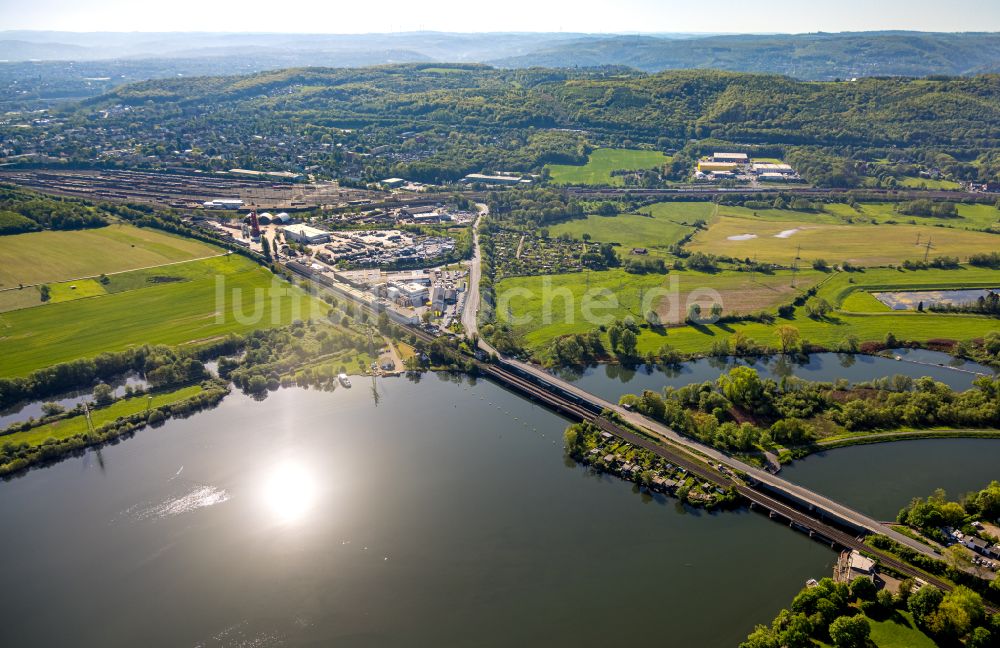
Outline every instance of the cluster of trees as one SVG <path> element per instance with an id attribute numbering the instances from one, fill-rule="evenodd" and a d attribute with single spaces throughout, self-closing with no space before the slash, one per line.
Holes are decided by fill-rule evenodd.
<path id="1" fill-rule="evenodd" d="M 917 428 L 934 427 L 995 428 L 1000 427 L 1000 380 L 984 376 L 975 380 L 973 389 L 960 392 L 955 392 L 947 386 L 928 377 L 923 377 L 914 381 L 911 389 L 903 391 L 879 391 L 866 397 L 847 401 L 833 414 L 833 420 L 851 431 L 864 431 L 878 429 L 891 429 L 902 426 Z"/>
<path id="2" fill-rule="evenodd" d="M 979 267 L 1000 268 L 1000 253 L 996 252 L 989 253 L 979 253 L 970 255 L 968 264 Z"/>
<path id="3" fill-rule="evenodd" d="M 1000 615 L 988 615 L 981 596 L 967 587 L 959 586 L 947 593 L 928 585 L 917 589 L 914 579 L 903 580 L 896 595 L 879 588 L 868 578 L 858 577 L 850 583 L 837 583 L 827 577 L 802 591 L 793 599 L 790 609 L 781 610 L 770 626 L 759 625 L 739 648 L 810 648 L 817 641 L 831 644 L 836 648 L 866 648 L 870 647 L 871 621 L 887 619 L 899 610 L 909 611 L 919 627 L 933 637 L 939 645 L 964 645 L 970 648 L 990 648 L 1000 644 Z"/>
<path id="4" fill-rule="evenodd" d="M 632 465 L 629 471 L 617 471 L 618 465 L 606 464 L 604 456 L 607 451 L 601 429 L 589 421 L 571 425 L 564 431 L 564 443 L 567 454 L 579 463 L 591 466 L 597 471 L 612 473 L 650 490 L 655 489 L 654 478 L 658 475 L 675 477 L 679 484 L 674 493 L 680 500 L 694 506 L 702 506 L 710 509 L 734 507 L 741 501 L 736 489 L 729 489 L 723 492 L 715 491 L 694 493 L 691 489 L 697 487 L 697 480 L 690 480 L 687 474 L 668 464 L 665 459 L 646 449 L 625 443 L 616 448 L 616 453 L 621 455 L 622 460 Z M 596 453 L 590 452 L 597 449 Z"/>
<path id="5" fill-rule="evenodd" d="M 583 216 L 585 212 L 582 204 L 564 191 L 550 188 L 537 188 L 513 192 L 490 192 L 488 199 L 491 217 L 498 221 L 541 226 L 572 218 Z"/>
<path id="6" fill-rule="evenodd" d="M 147 345 L 132 347 L 120 352 L 107 352 L 91 358 L 62 363 L 40 369 L 24 377 L 0 378 L 0 410 L 23 400 L 40 400 L 72 390 L 88 388 L 98 382 L 105 381 L 133 372 L 143 374 L 156 387 L 202 379 L 204 375 L 204 367 L 200 361 L 237 350 L 243 342 L 239 336 L 230 336 L 195 348 L 190 348 L 182 351 L 162 345 Z"/>
<path id="7" fill-rule="evenodd" d="M 11 187 L 0 187 L 0 234 L 14 234 L 42 229 L 71 230 L 104 226 L 108 222 L 99 209 L 84 204 L 76 200 L 55 198 L 33 192 Z"/>
<path id="8" fill-rule="evenodd" d="M 903 268 L 910 270 L 920 270 L 933 268 L 938 269 L 956 269 L 960 268 L 960 261 L 957 257 L 941 256 L 937 256 L 929 261 L 917 260 L 905 260 L 902 264 Z"/>
<path id="9" fill-rule="evenodd" d="M 845 384 L 814 383 L 793 378 L 776 381 L 762 379 L 752 367 L 739 366 L 720 376 L 718 380 L 676 388 L 668 387 L 661 393 L 647 390 L 640 395 L 624 395 L 619 402 L 719 449 L 740 452 L 771 448 L 775 443 L 790 446 L 808 445 L 816 439 L 818 427 L 855 431 L 880 429 L 937 427 L 1000 428 L 1000 381 L 986 376 L 976 380 L 974 389 L 956 393 L 945 385 L 926 377 L 914 380 L 902 375 L 893 380 L 851 389 Z"/>
<path id="10" fill-rule="evenodd" d="M 966 494 L 957 501 L 949 501 L 944 490 L 939 489 L 925 499 L 915 498 L 897 514 L 897 522 L 913 527 L 932 537 L 944 540 L 940 530 L 944 525 L 959 529 L 965 528 L 966 532 L 972 534 L 977 533 L 969 524 L 979 519 L 990 520 L 1000 519 L 1000 482 L 994 480 L 984 489 Z"/>
<path id="11" fill-rule="evenodd" d="M 245 353 L 242 358 L 222 358 L 219 365 L 220 376 L 230 379 L 239 388 L 249 393 L 260 396 L 281 386 L 282 377 L 301 367 L 307 360 L 315 360 L 343 352 L 347 355 L 362 353 L 368 349 L 369 343 L 368 337 L 345 328 L 312 321 L 306 322 L 300 320 L 284 327 L 254 331 L 246 336 L 244 346 Z M 327 378 L 332 382 L 336 377 L 331 375 Z"/>
<path id="12" fill-rule="evenodd" d="M 981 339 L 960 341 L 953 350 L 954 355 L 958 357 L 970 359 L 989 365 L 1000 365 L 1000 331 L 995 330 L 988 333 Z"/>
<path id="13" fill-rule="evenodd" d="M 988 291 L 986 295 L 979 296 L 974 302 L 959 304 L 932 304 L 928 309 L 939 312 L 957 312 L 972 313 L 993 316 L 1000 316 L 1000 294 L 993 291 Z"/>
<path id="14" fill-rule="evenodd" d="M 938 218 L 954 218 L 958 217 L 958 212 L 956 204 L 952 202 L 940 201 L 934 201 L 927 199 L 920 199 L 912 201 L 901 203 L 897 206 L 897 210 L 901 213 L 908 215 Z"/>

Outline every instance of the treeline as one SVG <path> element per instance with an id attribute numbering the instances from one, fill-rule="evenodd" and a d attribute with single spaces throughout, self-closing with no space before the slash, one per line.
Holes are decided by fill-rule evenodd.
<path id="1" fill-rule="evenodd" d="M 145 345 L 129 348 L 123 351 L 102 353 L 95 357 L 57 364 L 37 370 L 25 377 L 0 378 L 0 409 L 28 400 L 40 400 L 74 390 L 87 388 L 101 381 L 108 381 L 120 376 L 134 372 L 144 375 L 151 384 L 158 387 L 200 379 L 204 374 L 204 367 L 200 361 L 236 351 L 243 345 L 243 338 L 232 335 L 221 340 L 180 350 L 161 345 Z"/>
<path id="2" fill-rule="evenodd" d="M 20 472 L 32 466 L 56 461 L 86 448 L 113 442 L 122 437 L 130 435 L 146 426 L 159 424 L 173 417 L 184 417 L 217 404 L 229 393 L 228 387 L 223 381 L 209 380 L 202 384 L 203 389 L 197 394 L 180 402 L 166 405 L 117 419 L 87 432 L 60 439 L 50 437 L 37 444 L 0 439 L 0 476 Z"/>
<path id="3" fill-rule="evenodd" d="M 957 304 L 950 304 L 936 303 L 931 305 L 928 309 L 936 312 L 954 312 L 969 313 L 992 316 L 996 317 L 1000 315 L 1000 294 L 993 291 L 988 291 L 986 295 L 982 295 L 972 302 Z"/>
<path id="4" fill-rule="evenodd" d="M 712 446 L 728 451 L 746 452 L 782 446 L 809 446 L 819 439 L 821 429 L 826 435 L 832 430 L 862 431 L 936 427 L 1000 428 L 1000 380 L 984 376 L 977 379 L 972 389 L 960 393 L 927 377 L 914 380 L 904 375 L 851 388 L 844 381 L 837 384 L 807 382 L 799 379 L 763 380 L 753 368 L 740 366 L 732 369 L 715 381 L 665 389 L 660 393 L 648 390 L 639 395 L 626 394 L 619 400 L 622 404 Z"/>
<path id="5" fill-rule="evenodd" d="M 897 522 L 910 526 L 942 542 L 948 540 L 941 534 L 941 528 L 947 526 L 962 530 L 969 534 L 975 534 L 977 530 L 971 527 L 972 522 L 980 520 L 990 521 L 1000 519 L 1000 482 L 994 480 L 984 489 L 966 494 L 956 501 L 949 501 L 944 490 L 939 489 L 925 499 L 915 498 L 897 514 Z"/>
<path id="6" fill-rule="evenodd" d="M 105 226 L 108 222 L 99 209 L 74 200 L 54 198 L 30 191 L 10 187 L 0 186 L 0 234 L 12 234 L 46 229 L 61 230 L 72 230 Z"/>

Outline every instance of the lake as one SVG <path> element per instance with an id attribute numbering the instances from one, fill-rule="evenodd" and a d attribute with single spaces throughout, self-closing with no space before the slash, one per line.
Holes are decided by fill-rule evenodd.
<path id="1" fill-rule="evenodd" d="M 639 494 L 632 484 L 594 474 L 564 458 L 561 437 L 567 421 L 486 381 L 472 381 L 431 374 L 416 382 L 397 377 L 329 393 L 285 388 L 259 402 L 235 393 L 213 410 L 140 432 L 133 438 L 0 483 L 0 510 L 7 532 L 0 536 L 0 563 L 7 585 L 0 597 L 0 645 L 147 646 L 240 646 L 317 645 L 362 646 L 460 645 L 465 646 L 556 645 L 603 646 L 655 640 L 671 646 L 732 647 L 787 604 L 808 578 L 829 575 L 836 554 L 787 527 L 748 510 L 711 514 L 685 508 L 673 500 Z M 1000 441 L 950 440 L 859 447 L 831 452 L 788 468 L 787 476 L 884 517 L 934 486 L 977 488 L 994 472 Z"/>
<path id="2" fill-rule="evenodd" d="M 235 393 L 214 410 L 141 432 L 124 442 L 0 483 L 0 510 L 8 532 L 0 535 L 0 553 L 6 586 L 0 597 L 0 645 L 149 646 L 263 646 L 286 645 L 391 646 L 436 645 L 495 646 L 550 644 L 592 646 L 659 639 L 671 645 L 734 646 L 759 622 L 768 621 L 809 578 L 828 574 L 835 556 L 829 549 L 754 512 L 708 514 L 684 508 L 673 500 L 640 496 L 629 483 L 594 475 L 564 458 L 561 437 L 567 421 L 490 383 L 454 383 L 430 374 L 417 383 L 391 378 L 380 383 L 377 406 L 366 380 L 333 393 L 282 389 L 260 403 Z"/>

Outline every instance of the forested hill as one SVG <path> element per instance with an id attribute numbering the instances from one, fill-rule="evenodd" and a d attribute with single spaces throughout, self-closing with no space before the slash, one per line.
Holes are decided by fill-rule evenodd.
<path id="1" fill-rule="evenodd" d="M 493 61 L 496 65 L 511 67 L 557 67 L 622 65 L 650 72 L 672 69 L 716 69 L 733 71 L 777 73 L 805 80 L 829 80 L 867 76 L 901 76 L 968 75 L 1000 71 L 1000 33 L 968 33 L 868 32 L 862 33 L 775 35 L 731 35 L 679 40 L 642 36 L 589 37 L 560 43 L 519 56 Z"/>
<path id="2" fill-rule="evenodd" d="M 386 163 L 370 160 L 360 173 L 381 173 L 393 169 L 424 180 L 453 179 L 466 172 L 503 167 L 537 169 L 546 162 L 581 160 L 586 145 L 653 145 L 662 149 L 687 147 L 690 138 L 721 140 L 751 146 L 816 149 L 846 156 L 901 150 L 942 156 L 935 164 L 965 164 L 959 176 L 975 176 L 981 166 L 991 175 L 997 164 L 994 152 L 1000 149 L 1000 75 L 939 79 L 863 79 L 852 82 L 799 82 L 786 77 L 711 71 L 673 71 L 650 75 L 613 69 L 584 72 L 564 70 L 498 70 L 476 65 L 419 64 L 356 69 L 294 69 L 248 76 L 171 79 L 130 84 L 56 114 L 52 124 L 30 130 L 0 126 L 0 136 L 71 158 L 101 158 L 101 150 L 128 150 L 153 156 L 162 164 L 187 148 L 224 158 L 220 164 L 300 168 L 317 164 L 321 173 L 337 174 L 351 153 L 374 153 Z M 212 166 L 187 155 L 185 164 Z"/>
<path id="3" fill-rule="evenodd" d="M 175 120 L 192 118 L 204 108 L 256 112 L 261 120 L 295 117 L 296 121 L 346 127 L 376 124 L 421 126 L 591 129 L 643 138 L 666 137 L 681 140 L 690 136 L 775 144 L 855 144 L 881 146 L 935 145 L 997 147 L 1000 143 L 1000 75 L 942 80 L 872 79 L 838 83 L 804 83 L 777 76 L 704 71 L 679 71 L 656 74 L 578 74 L 555 70 L 502 71 L 476 66 L 441 67 L 432 65 L 346 69 L 296 69 L 250 76 L 163 80 L 129 85 L 82 106 L 81 114 L 120 104 L 132 107 L 132 114 Z"/>

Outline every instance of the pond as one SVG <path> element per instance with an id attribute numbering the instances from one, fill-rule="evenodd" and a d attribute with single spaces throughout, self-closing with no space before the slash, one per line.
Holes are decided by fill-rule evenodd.
<path id="1" fill-rule="evenodd" d="M 981 297 L 985 297 L 992 292 L 997 292 L 998 288 L 992 289 L 965 289 L 918 291 L 875 292 L 871 294 L 881 302 L 893 310 L 915 310 L 922 303 L 925 308 L 935 305 L 960 305 L 974 303 Z"/>

